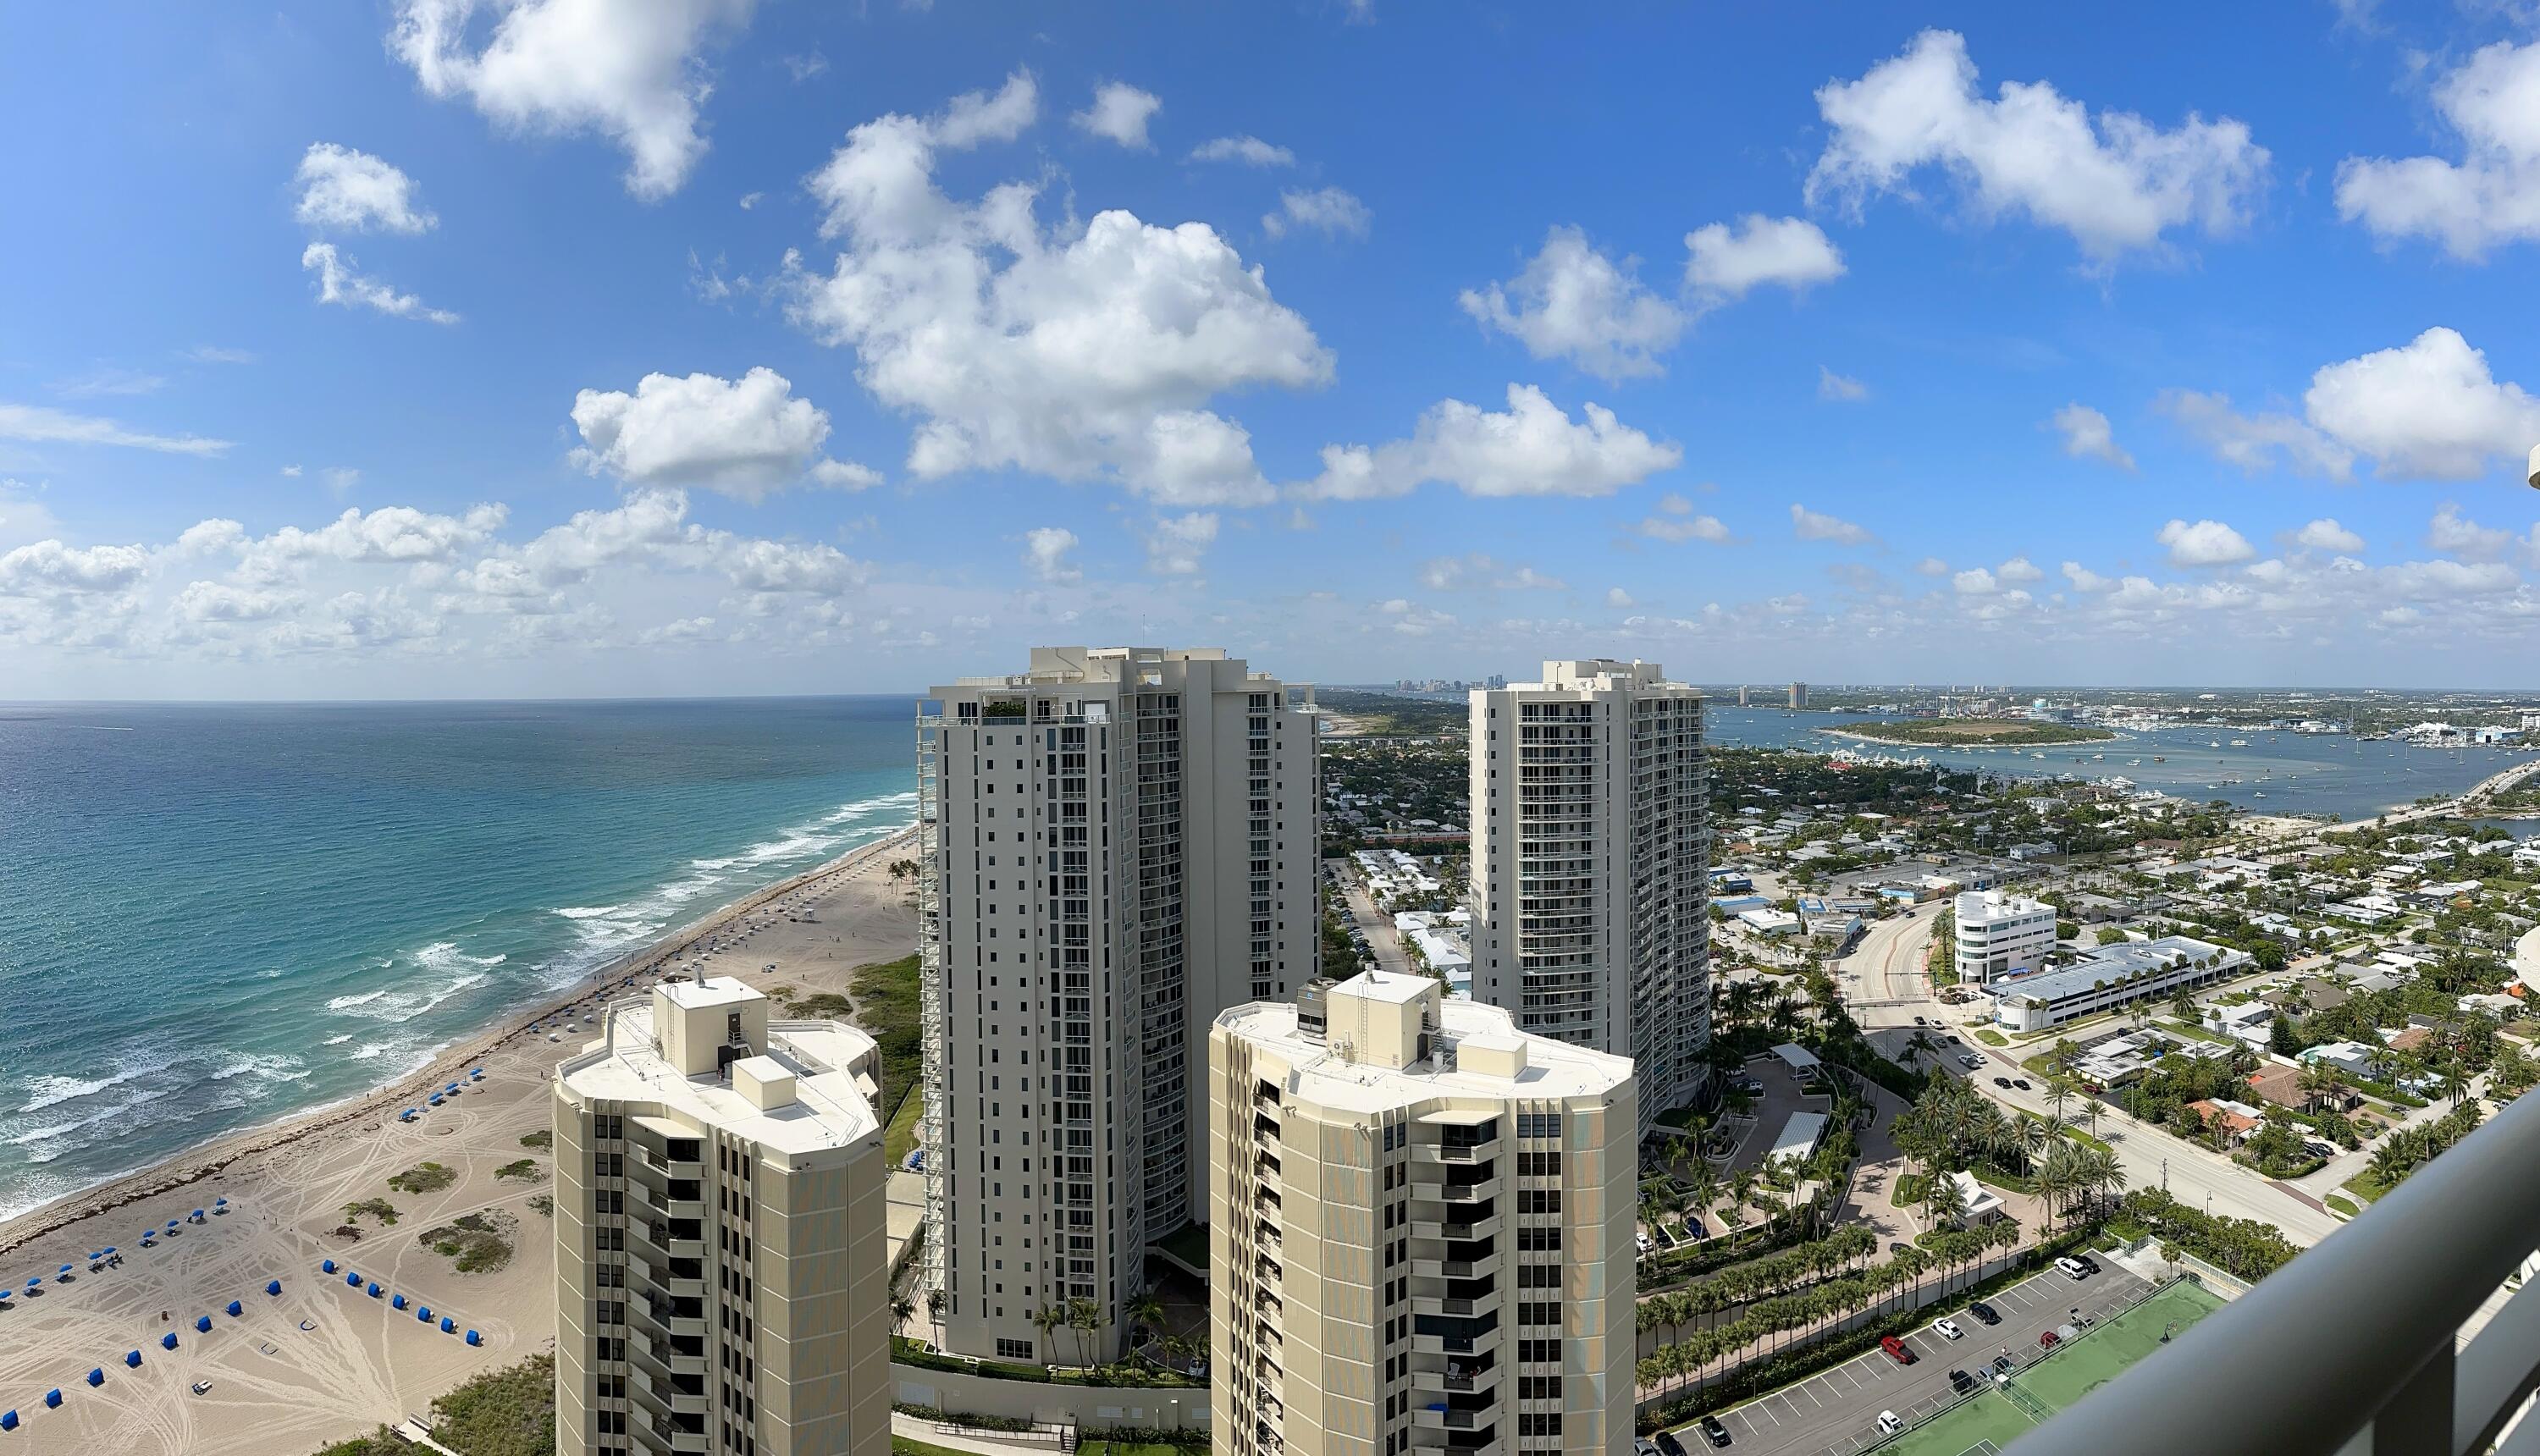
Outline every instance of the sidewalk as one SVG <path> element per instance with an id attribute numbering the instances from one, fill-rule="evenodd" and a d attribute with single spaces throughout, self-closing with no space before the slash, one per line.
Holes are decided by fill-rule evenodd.
<path id="1" fill-rule="evenodd" d="M 1061 1449 L 1055 1433 L 1038 1440 L 1004 1440 L 981 1434 L 939 1434 L 934 1421 L 895 1412 L 892 1417 L 892 1435 L 948 1450 L 976 1453 L 986 1456 L 1049 1456 Z"/>

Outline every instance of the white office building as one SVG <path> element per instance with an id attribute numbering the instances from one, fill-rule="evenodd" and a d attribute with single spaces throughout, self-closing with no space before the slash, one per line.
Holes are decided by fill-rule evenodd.
<path id="1" fill-rule="evenodd" d="M 1644 1133 L 1659 1113 L 1687 1104 L 1702 1090 L 1709 1040 L 1707 821 L 1702 695 L 1649 662 L 1590 659 L 1544 662 L 1542 680 L 1470 695 L 1473 999 L 1511 1010 L 1521 1030 L 1633 1059 Z"/>
<path id="2" fill-rule="evenodd" d="M 712 1456 L 880 1456 L 890 1450 L 889 1303 L 883 1131 L 874 1104 L 881 1057 L 868 1034 L 835 1021 L 770 1021 L 768 1000 L 734 978 L 669 983 L 606 1009 L 600 1041 L 558 1067 L 553 1088 L 557 1450 L 576 1453 L 703 1453 Z"/>
<path id="3" fill-rule="evenodd" d="M 1634 1438 L 1636 1148 L 1639 1138 L 1632 1064 L 1615 1056 L 1518 1033 L 1506 1010 L 1450 1000 L 1427 977 L 1368 974 L 1341 985 L 1311 985 L 1294 1004 L 1254 1004 L 1223 1012 L 1211 1034 L 1210 1289 L 1214 1450 L 1234 1456 L 1445 1456 L 1447 1452 L 1627 1454 Z"/>
<path id="4" fill-rule="evenodd" d="M 1996 1023 L 2012 1032 L 2031 1032 L 2108 1011 L 2141 1000 L 2160 999 L 2238 976 L 2252 960 L 2246 952 L 2186 936 L 2174 936 L 2096 947 L 2067 967 L 2002 983 L 1988 990 L 1997 996 Z"/>
<path id="5" fill-rule="evenodd" d="M 1954 898 L 1955 970 L 1963 983 L 1981 984 L 2039 969 L 2057 941 L 2057 913 L 2054 907 L 2029 897 L 2000 890 L 1962 892 Z"/>
<path id="6" fill-rule="evenodd" d="M 1316 974 L 1319 800 L 1312 695 L 1215 650 L 1034 648 L 1027 671 L 936 687 L 919 721 L 921 975 L 925 1076 L 926 1281 L 942 1297 L 943 1345 L 957 1353 L 1048 1364 L 1079 1353 L 1078 1341 L 1047 1350 L 1033 1314 L 1091 1299 L 1105 1323 L 1082 1348 L 1089 1358 L 1111 1358 L 1129 1330 L 1123 1305 L 1143 1288 L 1147 1246 L 1202 1217 L 1207 1184 L 1205 1033 L 1226 1006 L 1289 994 Z"/>

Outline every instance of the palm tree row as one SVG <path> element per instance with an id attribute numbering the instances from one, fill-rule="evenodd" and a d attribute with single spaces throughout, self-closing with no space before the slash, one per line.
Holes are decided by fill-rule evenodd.
<path id="1" fill-rule="evenodd" d="M 2014 1247 L 2020 1237 L 2016 1224 L 2005 1221 L 1980 1229 L 1933 1236 L 1929 1249 L 1911 1246 L 1884 1263 L 1794 1292 L 1754 1301 L 1734 1320 L 1686 1333 L 1680 1328 L 1695 1316 L 1729 1307 L 1728 1290 L 1719 1287 L 1732 1271 L 1674 1295 L 1662 1296 L 1644 1306 L 1643 1330 L 1664 1326 L 1677 1336 L 1636 1364 L 1636 1376 L 1642 1388 L 1661 1393 L 1688 1380 L 1708 1380 L 1713 1365 L 1727 1356 L 1770 1341 L 1769 1359 L 1800 1342 L 1794 1337 L 1824 1321 L 1844 1319 L 1870 1309 L 1884 1313 L 1892 1300 L 1898 1309 L 1921 1306 L 1925 1274 L 1940 1271 L 1945 1291 L 1963 1268 L 1979 1264 L 1991 1250 Z M 1652 1304 L 1660 1308 L 1655 1319 L 1647 1311 Z"/>

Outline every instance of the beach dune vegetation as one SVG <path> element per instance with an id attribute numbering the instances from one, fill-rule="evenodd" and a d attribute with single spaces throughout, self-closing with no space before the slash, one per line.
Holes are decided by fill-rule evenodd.
<path id="1" fill-rule="evenodd" d="M 425 1161 L 412 1168 L 391 1176 L 388 1181 L 390 1188 L 402 1192 L 418 1195 L 435 1192 L 448 1188 L 458 1180 L 458 1171 L 436 1161 Z"/>

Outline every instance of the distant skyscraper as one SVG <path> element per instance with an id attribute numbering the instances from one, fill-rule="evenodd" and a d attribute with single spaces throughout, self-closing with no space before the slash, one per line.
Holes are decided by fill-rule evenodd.
<path id="1" fill-rule="evenodd" d="M 1634 1435 L 1636 1170 L 1640 1126 L 1631 1062 L 1517 1032 L 1506 1010 L 1450 1000 L 1427 977 L 1371 974 L 1301 995 L 1296 1005 L 1255 1004 L 1223 1012 L 1209 1038 L 1212 1446 L 1233 1456 L 1389 1456 L 1404 1452 L 1628 1453 Z"/>
<path id="2" fill-rule="evenodd" d="M 1633 1059 L 1644 1131 L 1658 1113 L 1683 1105 L 1702 1089 L 1709 1039 L 1707 847 L 1703 700 L 1697 689 L 1665 679 L 1658 664 L 1593 659 L 1544 662 L 1542 680 L 1470 696 L 1471 879 L 1475 903 L 1473 999 L 1511 1010 L 1520 1029 Z"/>
<path id="3" fill-rule="evenodd" d="M 769 1021 L 767 999 L 732 977 L 661 985 L 649 998 L 608 1007 L 600 1049 L 564 1061 L 554 1078 L 557 1450 L 565 1452 L 698 1452 L 729 1456 L 883 1456 L 890 1449 L 889 1302 L 882 1128 L 871 1101 L 881 1058 L 867 1034 L 833 1021 Z"/>
<path id="4" fill-rule="evenodd" d="M 944 1295 L 943 1343 L 957 1353 L 1055 1363 L 1079 1348 L 1046 1349 L 1034 1313 L 1090 1300 L 1106 1322 L 1082 1348 L 1095 1359 L 1116 1352 L 1131 1323 L 1123 1306 L 1144 1287 L 1147 1245 L 1206 1215 L 1204 1040 L 1211 1017 L 1230 1005 L 1286 995 L 1317 974 L 1319 808 L 1311 689 L 1292 707 L 1289 686 L 1216 650 L 1034 648 L 1027 672 L 939 686 L 919 721 L 921 977 L 925 1075 L 926 1282 Z"/>
<path id="5" fill-rule="evenodd" d="M 1742 709 L 1750 707 L 1750 687 L 1745 684 L 1740 684 L 1737 690 L 1737 706 Z"/>
<path id="6" fill-rule="evenodd" d="M 1804 682 L 1795 681 L 1789 687 L 1788 707 L 1793 710 L 1802 710 L 1808 707 L 1808 689 Z"/>

